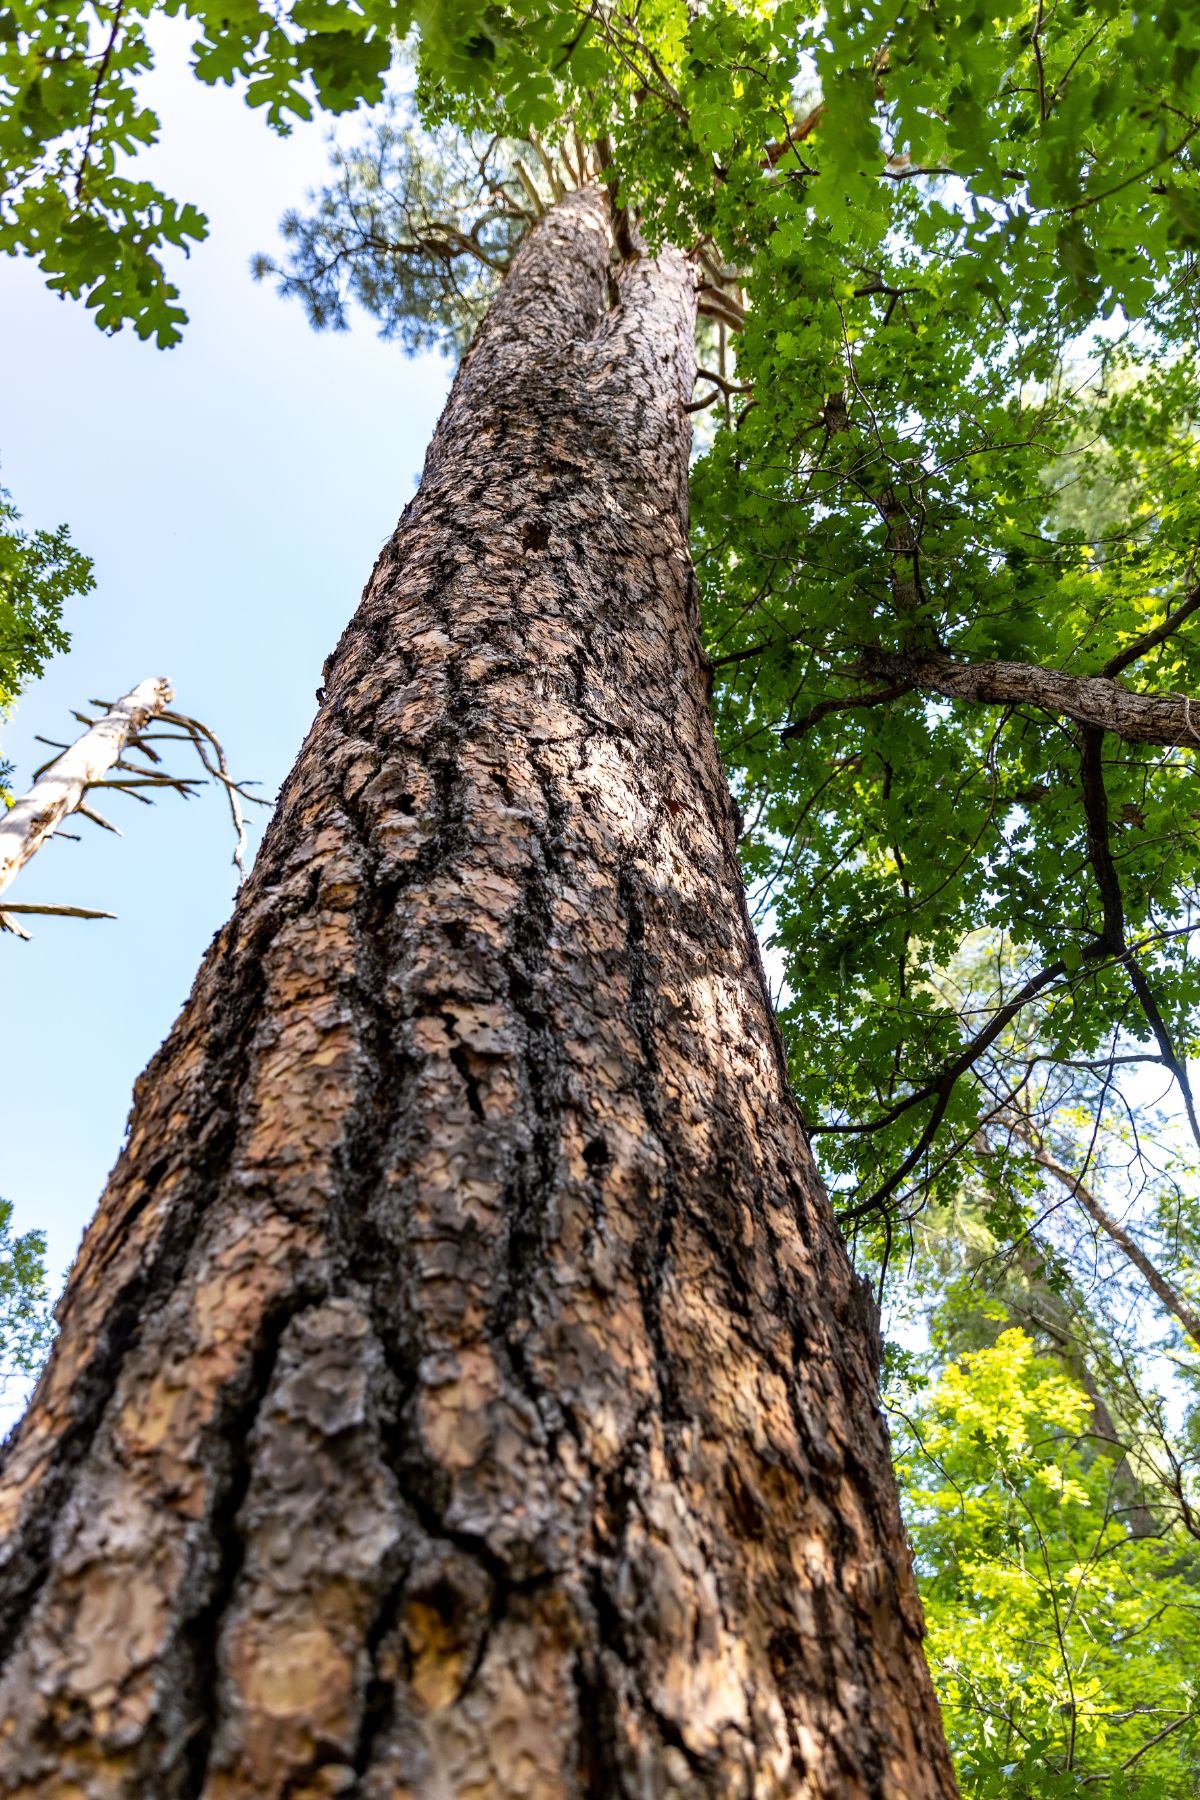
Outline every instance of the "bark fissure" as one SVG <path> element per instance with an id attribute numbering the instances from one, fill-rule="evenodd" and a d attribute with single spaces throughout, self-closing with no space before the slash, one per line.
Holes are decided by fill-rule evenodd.
<path id="1" fill-rule="evenodd" d="M 551 1455 L 555 1454 L 557 1434 L 565 1422 L 562 1409 L 538 1382 L 522 1350 L 523 1322 L 531 1306 L 531 1286 L 544 1259 L 547 1208 L 552 1205 L 558 1181 L 564 1063 L 562 1041 L 552 1022 L 549 998 L 545 993 L 547 954 L 552 934 L 556 876 L 561 879 L 561 854 L 568 809 L 551 777 L 533 759 L 546 821 L 538 836 L 538 854 L 531 859 L 517 911 L 511 945 L 505 957 L 509 1000 L 524 1029 L 523 1073 L 527 1103 L 528 1150 L 520 1158 L 505 1196 L 504 1209 L 509 1221 L 504 1269 L 491 1315 L 491 1332 L 545 1428 Z"/>
<path id="2" fill-rule="evenodd" d="M 249 1441 L 272 1379 L 282 1337 L 293 1319 L 326 1296 L 303 1290 L 263 1320 L 262 1338 L 252 1357 L 243 1396 L 227 1395 L 228 1417 L 216 1427 L 212 1463 L 220 1468 L 220 1481 L 212 1498 L 210 1543 L 206 1547 L 207 1573 L 195 1569 L 186 1586 L 193 1610 L 183 1615 L 179 1633 L 176 1674 L 180 1694 L 187 1697 L 192 1715 L 183 1726 L 184 1768 L 181 1791 L 186 1800 L 198 1800 L 204 1790 L 218 1713 L 218 1648 L 220 1632 L 235 1592 L 244 1557 L 244 1543 L 239 1524 L 240 1511 L 250 1485 L 252 1469 L 248 1454 Z"/>
<path id="3" fill-rule="evenodd" d="M 636 866 L 627 862 L 618 871 L 617 890 L 625 921 L 625 942 L 630 992 L 630 1011 L 639 1053 L 633 1072 L 633 1084 L 647 1121 L 663 1156 L 658 1196 L 647 1190 L 643 1196 L 648 1212 L 644 1239 L 635 1257 L 642 1309 L 656 1354 L 656 1370 L 667 1427 L 687 1417 L 672 1375 L 661 1320 L 662 1287 L 670 1258 L 674 1227 L 680 1203 L 677 1175 L 659 1097 L 652 1000 L 645 955 L 645 919 L 640 898 Z"/>
<path id="4" fill-rule="evenodd" d="M 352 1766 L 358 1779 L 357 1793 L 361 1793 L 362 1779 L 370 1770 L 376 1745 L 393 1726 L 396 1682 L 381 1671 L 380 1662 L 388 1634 L 393 1628 L 403 1600 L 411 1568 L 411 1558 L 406 1556 L 397 1573 L 384 1584 L 365 1639 L 365 1648 L 369 1672 L 365 1685 L 362 1714 L 352 1756 Z"/>

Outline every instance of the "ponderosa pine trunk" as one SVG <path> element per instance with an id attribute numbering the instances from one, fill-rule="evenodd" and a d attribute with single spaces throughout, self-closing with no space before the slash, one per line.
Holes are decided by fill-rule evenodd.
<path id="1" fill-rule="evenodd" d="M 214 942 L 180 1022 L 138 1086 L 128 1141 L 70 1281 L 56 1352 L 6 1458 L 0 1498 L 0 1793 L 28 1800 L 317 1800 L 704 1800 L 777 1796 L 941 1800 L 955 1791 L 921 1649 L 921 1624 L 877 1400 L 870 1324 L 794 1112 L 738 874 L 733 813 L 714 744 L 685 529 L 694 302 L 690 267 L 675 253 L 626 265 L 612 291 L 607 204 L 594 189 L 569 196 L 532 232 L 458 376 L 423 477 L 330 664 L 324 700 L 231 921 Z"/>

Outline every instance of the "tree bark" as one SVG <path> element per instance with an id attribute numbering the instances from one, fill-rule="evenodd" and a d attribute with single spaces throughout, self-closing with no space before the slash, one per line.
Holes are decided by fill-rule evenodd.
<path id="1" fill-rule="evenodd" d="M 177 1027 L 138 1085 L 128 1141 L 70 1280 L 56 1352 L 6 1459 L 0 1491 L 0 1793 L 28 1800 L 316 1800 L 584 1800 L 793 1796 L 921 1800 L 953 1794 L 877 1400 L 871 1326 L 795 1114 L 739 881 L 732 810 L 712 735 L 686 531 L 694 282 L 678 254 L 628 264 L 611 303 L 607 202 L 590 189 L 568 197 L 534 229 L 460 370 L 423 477 L 328 668 L 325 698 L 230 923 L 216 939 Z"/>

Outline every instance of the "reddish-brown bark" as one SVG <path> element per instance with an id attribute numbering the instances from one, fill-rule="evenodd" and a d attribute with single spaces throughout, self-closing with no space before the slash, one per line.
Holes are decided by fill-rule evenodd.
<path id="1" fill-rule="evenodd" d="M 921 1625 L 876 1397 L 871 1328 L 793 1107 L 739 881 L 732 810 L 713 740 L 685 529 L 694 296 L 689 266 L 674 254 L 624 267 L 611 305 L 606 202 L 587 190 L 569 197 L 534 231 L 459 374 L 421 482 L 331 663 L 325 699 L 231 922 L 216 940 L 177 1028 L 139 1085 L 128 1143 L 71 1279 L 57 1351 L 3 1469 L 0 1793 L 28 1800 L 286 1800 L 596 1800 L 784 1796 L 933 1800 L 955 1791 L 920 1647 Z"/>

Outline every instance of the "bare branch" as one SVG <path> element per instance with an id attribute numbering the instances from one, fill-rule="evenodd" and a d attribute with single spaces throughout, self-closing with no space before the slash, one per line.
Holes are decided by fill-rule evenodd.
<path id="1" fill-rule="evenodd" d="M 4 909 L 5 914 L 34 914 L 76 917 L 86 919 L 113 919 L 117 916 L 110 912 L 62 904 L 20 904 L 12 902 L 5 902 Z"/>
<path id="2" fill-rule="evenodd" d="M 78 811 L 115 831 L 84 805 L 84 796 L 116 764 L 128 742 L 152 719 L 160 716 L 174 695 L 166 678 L 148 678 L 120 699 L 100 720 L 86 721 L 88 731 L 52 763 L 39 781 L 0 820 L 0 893 L 7 888 L 25 864 L 71 812 Z"/>
<path id="3" fill-rule="evenodd" d="M 191 799 L 205 777 L 180 775 L 127 760 L 134 751 L 156 765 L 162 760 L 150 743 L 163 741 L 191 745 L 205 770 L 224 790 L 235 830 L 234 863 L 243 879 L 247 838 L 242 803 L 270 804 L 230 777 L 223 747 L 214 733 L 199 720 L 167 710 L 174 694 L 167 679 L 152 677 L 111 706 L 97 700 L 89 703 L 102 715 L 94 720 L 76 711 L 75 716 L 88 727 L 85 734 L 39 771 L 31 790 L 0 818 L 0 892 L 7 888 L 23 866 L 50 837 L 75 835 L 62 831 L 62 822 L 73 813 L 120 837 L 119 828 L 93 808 L 90 801 L 95 791 L 119 790 L 143 805 L 153 805 L 155 792 L 170 791 Z M 113 917 L 109 913 L 63 905 L 5 906 L 0 928 L 28 938 L 11 915 L 27 912 L 86 918 Z M 145 729 L 154 720 L 171 729 L 156 732 Z"/>
<path id="4" fill-rule="evenodd" d="M 235 847 L 232 860 L 241 881 L 245 876 L 244 858 L 247 846 L 245 821 L 240 804 L 242 800 L 264 806 L 271 802 L 247 792 L 248 783 L 238 783 L 230 777 L 222 744 L 213 732 L 201 722 L 187 715 L 164 712 L 164 722 L 177 725 L 188 735 L 204 767 L 224 788 L 235 832 Z M 210 759 L 206 745 L 211 749 L 215 762 Z"/>
<path id="5" fill-rule="evenodd" d="M 80 803 L 75 809 L 82 817 L 87 819 L 103 829 L 115 835 L 124 836 L 120 829 L 116 826 L 85 804 Z"/>

